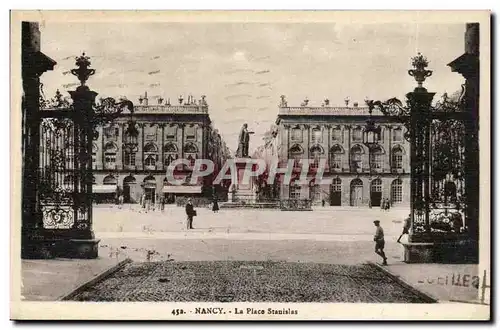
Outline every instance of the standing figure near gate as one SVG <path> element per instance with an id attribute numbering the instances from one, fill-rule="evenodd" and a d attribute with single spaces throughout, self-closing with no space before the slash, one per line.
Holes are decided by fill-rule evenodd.
<path id="1" fill-rule="evenodd" d="M 242 127 L 240 131 L 239 138 L 238 142 L 237 157 L 249 157 L 248 154 L 249 144 L 250 134 L 254 134 L 254 132 L 252 131 L 248 131 L 248 126 L 246 122 Z"/>

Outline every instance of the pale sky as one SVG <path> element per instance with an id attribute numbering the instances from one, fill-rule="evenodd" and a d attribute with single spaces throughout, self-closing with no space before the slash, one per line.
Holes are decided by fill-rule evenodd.
<path id="1" fill-rule="evenodd" d="M 259 145 L 263 134 L 276 120 L 280 95 L 287 95 L 288 106 L 299 106 L 305 96 L 309 98 L 311 106 L 318 106 L 328 97 L 332 106 L 343 106 L 345 96 L 362 104 L 365 97 L 382 100 L 392 97 L 403 99 L 405 94 L 413 89 L 416 83 L 406 72 L 411 69 L 410 58 L 420 51 L 430 60 L 429 68 L 435 72 L 424 84 L 428 90 L 440 95 L 445 92 L 451 93 L 459 89 L 464 80 L 459 74 L 451 72 L 447 64 L 463 53 L 465 24 L 385 24 L 275 23 L 122 23 L 113 24 L 105 23 L 47 23 L 41 27 L 42 51 L 59 63 L 53 71 L 42 75 L 45 93 L 50 98 L 58 87 L 62 92 L 76 88 L 77 78 L 67 72 L 74 67 L 74 57 L 85 51 L 97 72 L 88 80 L 88 85 L 102 97 L 109 96 L 117 98 L 123 95 L 138 105 L 138 98 L 147 91 L 150 104 L 157 104 L 156 97 L 170 98 L 171 104 L 178 104 L 177 97 L 191 94 L 197 99 L 204 94 L 209 105 L 210 117 L 232 151 L 237 148 L 237 135 L 243 123 L 247 122 L 250 129 L 256 132 L 250 146 L 250 152 Z"/>

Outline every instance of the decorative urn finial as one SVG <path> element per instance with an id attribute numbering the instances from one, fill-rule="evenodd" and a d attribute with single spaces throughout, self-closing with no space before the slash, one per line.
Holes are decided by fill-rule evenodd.
<path id="1" fill-rule="evenodd" d="M 81 57 L 76 57 L 75 62 L 76 60 L 75 65 L 79 68 L 75 69 L 72 69 L 71 72 L 74 75 L 78 78 L 81 84 L 83 87 L 90 76 L 95 74 L 95 69 L 89 69 L 90 64 L 91 66 L 90 57 L 86 56 L 84 51 Z"/>
<path id="2" fill-rule="evenodd" d="M 412 63 L 411 63 L 414 68 L 415 69 L 407 70 L 409 75 L 414 77 L 418 84 L 418 88 L 423 88 L 422 85 L 426 78 L 431 76 L 433 71 L 429 70 L 426 70 L 426 67 L 428 67 L 429 62 L 425 56 L 424 56 L 419 52 L 416 56 L 412 58 Z"/>

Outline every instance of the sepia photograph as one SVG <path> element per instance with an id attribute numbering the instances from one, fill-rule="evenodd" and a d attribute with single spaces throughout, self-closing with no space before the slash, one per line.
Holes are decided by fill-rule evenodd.
<path id="1" fill-rule="evenodd" d="M 377 319 L 490 320 L 490 11 L 439 12 L 435 11 L 234 11 L 11 11 L 11 252 L 11 319 L 148 320 L 262 320 Z"/>

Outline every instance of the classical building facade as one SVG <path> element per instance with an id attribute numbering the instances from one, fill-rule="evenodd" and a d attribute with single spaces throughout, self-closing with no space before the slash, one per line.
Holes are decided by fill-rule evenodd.
<path id="1" fill-rule="evenodd" d="M 111 124 L 98 127 L 92 149 L 93 167 L 93 191 L 96 202 L 113 202 L 117 196 L 122 195 L 125 203 L 138 203 L 142 196 L 154 202 L 163 196 L 169 202 L 174 202 L 177 197 L 182 196 L 198 197 L 209 196 L 213 193 L 213 176 L 202 178 L 194 184 L 190 183 L 194 163 L 196 159 L 209 159 L 213 161 L 216 169 L 221 167 L 227 157 L 229 151 L 217 130 L 213 128 L 208 111 L 208 105 L 203 95 L 199 101 L 190 96 L 186 101 L 179 97 L 178 105 L 171 105 L 169 100 L 165 104 L 160 97 L 154 105 L 150 104 L 146 94 L 134 108 L 133 114 L 125 112 Z M 166 178 L 168 166 L 176 159 L 187 159 L 191 165 L 178 165 L 174 172 L 174 177 L 186 181 L 181 185 L 174 185 L 167 182 Z M 132 149 L 128 143 L 130 139 L 129 120 L 133 120 L 135 128 L 132 140 L 136 141 Z"/>
<path id="2" fill-rule="evenodd" d="M 289 107 L 284 97 L 282 97 L 277 120 L 277 133 L 276 138 L 277 156 L 281 165 L 293 158 L 296 170 L 291 183 L 280 181 L 280 199 L 311 199 L 314 204 L 321 204 L 324 199 L 326 205 L 339 206 L 366 206 L 379 207 L 384 199 L 388 199 L 393 206 L 410 204 L 410 183 L 409 144 L 405 137 L 405 127 L 393 118 L 388 117 L 379 112 L 369 113 L 368 107 L 360 107 L 356 102 L 350 107 L 346 101 L 346 107 L 332 107 L 326 99 L 321 107 L 310 106 L 308 99 L 299 107 Z M 367 119 L 372 119 L 379 133 L 376 144 L 369 147 L 365 142 Z M 307 180 L 308 184 L 298 183 L 299 171 L 299 159 L 312 159 Z M 315 182 L 316 169 L 322 161 L 326 162 L 323 178 L 331 183 Z"/>

